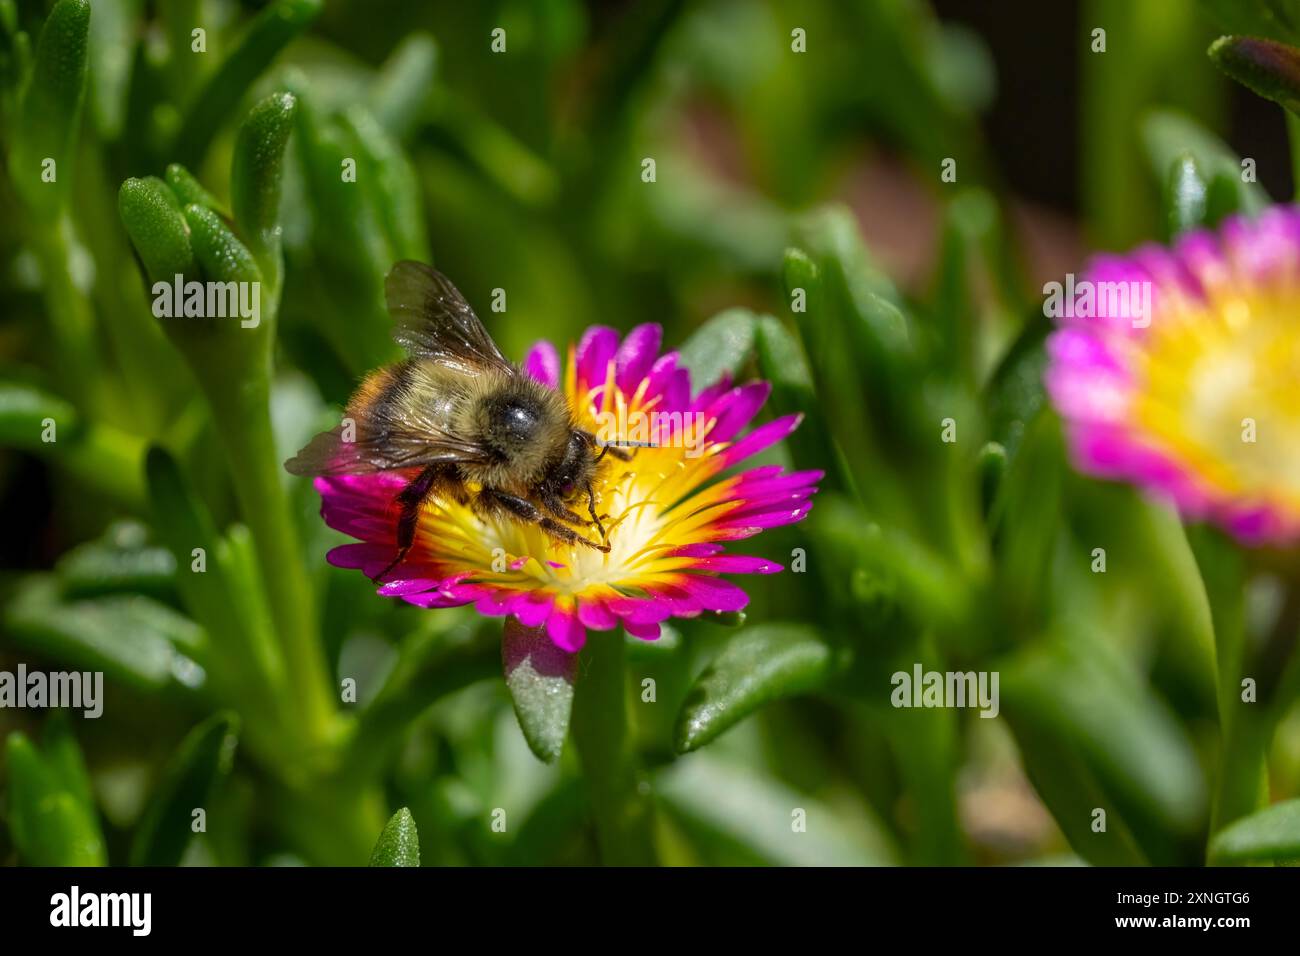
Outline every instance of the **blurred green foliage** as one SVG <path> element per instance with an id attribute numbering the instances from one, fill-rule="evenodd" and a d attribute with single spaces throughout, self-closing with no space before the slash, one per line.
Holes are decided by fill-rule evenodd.
<path id="1" fill-rule="evenodd" d="M 1132 491 L 1074 476 L 1040 382 L 1046 326 L 1030 276 L 1034 248 L 979 121 L 998 93 L 994 62 L 978 36 L 914 0 L 657 0 L 616 6 L 560 0 L 444 4 L 108 0 L 0 1 L 0 119 L 6 175 L 0 178 L 0 489 L 27 541 L 5 552 L 0 671 L 15 664 L 105 671 L 105 717 L 91 721 L 7 710 L 0 860 L 33 864 L 522 864 L 606 862 L 832 864 L 1084 862 L 1167 865 L 1295 859 L 1300 851 L 1300 766 L 1294 558 L 1247 556 Z M 575 676 L 544 664 L 544 649 L 467 609 L 427 612 L 376 597 L 364 576 L 328 567 L 316 493 L 279 466 L 345 402 L 360 374 L 397 356 L 382 303 L 382 276 L 401 257 L 435 262 L 477 304 L 504 288 L 509 310 L 488 324 L 509 356 L 542 337 L 569 343 L 592 323 L 661 322 L 701 384 L 725 372 L 772 381 L 769 415 L 802 412 L 803 425 L 769 460 L 828 472 L 810 519 L 757 538 L 756 549 L 795 569 L 755 586 L 744 618 L 677 621 L 655 645 L 595 634 Z M 1108 24 L 1109 52 L 1081 59 L 1082 228 L 1102 247 L 1168 236 L 1268 201 L 1218 135 L 1226 84 L 1204 52 L 1219 28 L 1296 43 L 1300 8 L 1289 0 L 1180 4 L 1089 0 L 1080 8 L 1079 49 L 1092 23 Z M 235 335 L 153 318 L 149 285 L 176 275 L 261 281 L 268 294 L 259 328 Z M 890 707 L 891 675 L 914 667 L 999 672 L 1002 713 Z M 921 278 L 892 275 L 862 232 L 904 237 L 931 217 Z M 915 205 L 892 215 L 854 198 L 854 175 L 880 169 Z M 1256 710 L 1242 710 L 1235 687 L 1280 648 L 1291 655 Z M 1252 86 L 1290 105 L 1285 78 L 1250 76 Z"/>

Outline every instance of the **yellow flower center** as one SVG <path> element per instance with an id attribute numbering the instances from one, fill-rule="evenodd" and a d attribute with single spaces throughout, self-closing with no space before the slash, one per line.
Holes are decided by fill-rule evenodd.
<path id="1" fill-rule="evenodd" d="M 606 455 L 594 487 L 596 512 L 605 528 L 609 553 L 559 540 L 534 524 L 508 519 L 482 519 L 467 506 L 439 499 L 425 503 L 416 545 L 432 558 L 444 557 L 457 566 L 482 569 L 481 579 L 500 587 L 533 590 L 542 588 L 564 595 L 576 595 L 593 588 L 634 593 L 642 577 L 689 565 L 690 560 L 664 557 L 669 550 L 708 539 L 708 525 L 740 504 L 725 502 L 725 483 L 698 491 L 720 468 L 715 456 L 728 445 L 706 440 L 714 422 L 708 420 L 696 442 L 673 442 L 654 447 L 632 448 L 630 462 Z M 644 384 L 631 396 L 616 387 L 612 360 L 603 387 L 578 390 L 571 353 L 563 386 L 581 426 L 601 436 L 598 415 L 611 412 L 618 421 L 636 421 L 637 412 L 647 416 L 659 402 L 658 396 L 646 397 Z M 602 541 L 594 524 L 569 527 L 590 541 Z M 589 518 L 585 494 L 569 505 L 584 521 Z"/>
<path id="2" fill-rule="evenodd" d="M 1134 350 L 1132 367 L 1138 376 L 1134 413 L 1140 427 L 1158 438 L 1164 450 L 1191 467 L 1215 488 L 1232 496 L 1269 500 L 1300 511 L 1300 328 L 1300 290 L 1265 288 L 1242 293 L 1235 289 L 1212 295 L 1208 303 L 1170 297 L 1154 317 L 1143 346 Z"/>

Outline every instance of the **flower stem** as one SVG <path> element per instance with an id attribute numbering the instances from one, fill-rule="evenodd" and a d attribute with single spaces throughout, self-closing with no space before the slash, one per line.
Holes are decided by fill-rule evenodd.
<path id="1" fill-rule="evenodd" d="M 72 228 L 70 219 L 60 213 L 52 223 L 34 223 L 31 233 L 33 249 L 40 264 L 48 316 L 55 343 L 54 357 L 61 382 L 79 407 L 88 410 L 95 407 L 97 400 L 104 397 L 97 391 L 101 382 L 94 342 L 94 317 L 92 308 L 74 280 L 72 272 Z"/>
<path id="2" fill-rule="evenodd" d="M 639 789 L 635 760 L 630 747 L 626 693 L 626 639 L 621 632 L 594 634 L 584 649 L 572 713 L 572 734 L 584 773 L 602 861 L 611 865 L 652 865 L 656 863 L 650 803 Z"/>
<path id="3" fill-rule="evenodd" d="M 1218 776 L 1211 820 L 1211 834 L 1216 833 L 1236 819 L 1250 814 L 1262 805 L 1267 789 L 1266 753 L 1271 733 L 1271 724 L 1265 703 L 1242 700 L 1242 679 L 1255 670 L 1247 644 L 1243 593 L 1233 597 L 1230 608 L 1215 621 L 1215 641 L 1218 671 L 1221 747 Z"/>
<path id="4" fill-rule="evenodd" d="M 1237 651 L 1236 677 L 1224 670 L 1221 661 L 1221 673 L 1232 677 L 1220 690 L 1220 706 L 1223 717 L 1224 748 L 1218 792 L 1212 824 L 1214 833 L 1238 818 L 1251 814 L 1266 804 L 1268 790 L 1267 753 L 1275 727 L 1293 696 L 1288 694 L 1288 675 L 1296 665 L 1291 664 L 1300 630 L 1300 584 L 1292 571 L 1283 607 L 1266 641 L 1251 653 L 1244 648 Z M 1253 676 L 1256 682 L 1257 699 L 1252 702 L 1241 701 L 1241 678 Z"/>
<path id="5" fill-rule="evenodd" d="M 1218 783 L 1212 817 L 1211 832 L 1217 833 L 1230 823 L 1257 810 L 1263 805 L 1267 786 L 1266 753 L 1271 734 L 1268 721 L 1254 712 L 1245 712 L 1225 721 Z M 1256 705 L 1242 704 L 1247 707 Z"/>
<path id="6" fill-rule="evenodd" d="M 288 681 L 286 690 L 294 712 L 290 723 L 301 727 L 304 744 L 310 749 L 329 741 L 335 711 L 328 692 L 327 668 L 319 640 L 315 605 L 303 562 L 303 556 L 280 478 L 269 414 L 267 374 L 253 374 L 224 388 L 214 386 L 206 389 L 213 406 L 214 420 L 232 465 L 233 479 L 241 512 L 253 536 L 273 622 L 280 644 Z"/>

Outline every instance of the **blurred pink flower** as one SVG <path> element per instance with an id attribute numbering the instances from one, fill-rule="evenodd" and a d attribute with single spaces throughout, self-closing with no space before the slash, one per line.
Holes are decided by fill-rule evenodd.
<path id="1" fill-rule="evenodd" d="M 1180 237 L 1171 248 L 1147 245 L 1126 256 L 1099 256 L 1083 276 L 1095 292 L 1092 314 L 1064 317 L 1048 342 L 1047 389 L 1065 421 L 1073 462 L 1085 474 L 1131 482 L 1172 500 L 1187 519 L 1215 521 L 1247 544 L 1283 544 L 1300 535 L 1300 209 L 1277 205 L 1253 219 L 1231 217 L 1217 231 L 1197 230 Z M 1149 311 L 1143 310 L 1141 294 L 1111 295 L 1118 290 L 1136 291 L 1149 290 Z"/>

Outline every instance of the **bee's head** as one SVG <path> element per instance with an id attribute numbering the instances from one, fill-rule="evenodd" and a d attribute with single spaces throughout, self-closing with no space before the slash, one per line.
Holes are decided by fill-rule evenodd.
<path id="1" fill-rule="evenodd" d="M 593 440 L 589 433 L 574 428 L 569 434 L 563 455 L 552 474 L 552 480 L 559 493 L 566 498 L 582 491 L 594 475 L 596 468 L 596 459 L 593 453 Z"/>
<path id="2" fill-rule="evenodd" d="M 503 383 L 487 378 L 479 383 L 481 391 L 476 400 L 468 404 L 471 417 L 463 431 L 486 451 L 488 472 L 478 477 L 490 484 L 522 488 L 542 482 L 557 490 L 568 481 L 584 484 L 589 475 L 581 469 L 581 439 L 575 444 L 567 405 L 560 395 L 526 377 L 517 377 Z"/>

